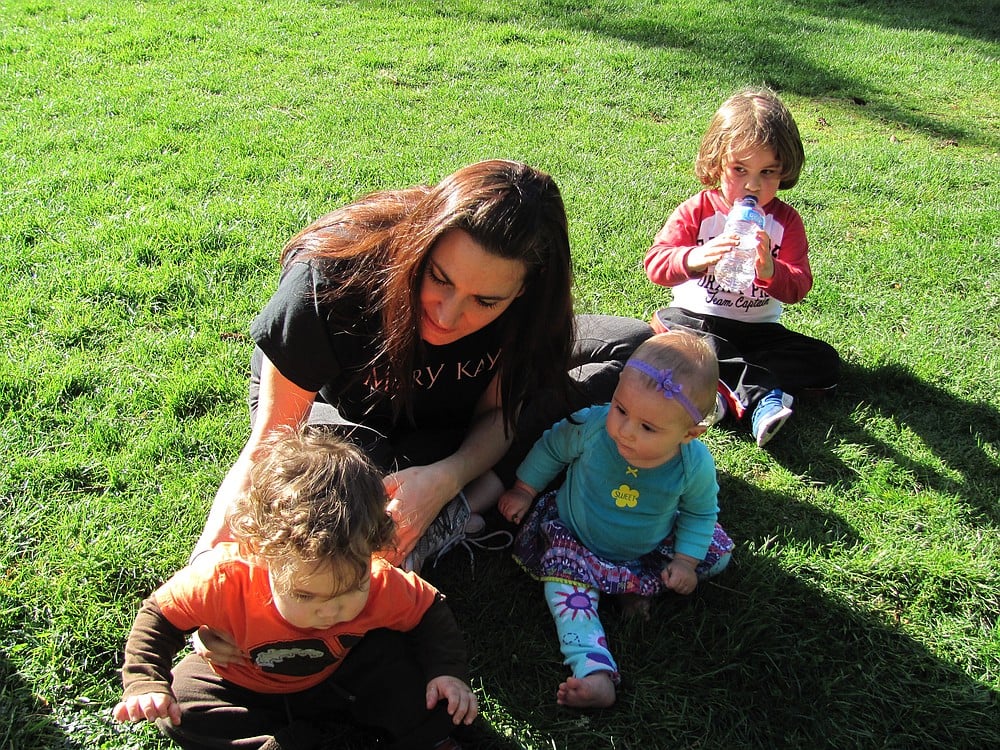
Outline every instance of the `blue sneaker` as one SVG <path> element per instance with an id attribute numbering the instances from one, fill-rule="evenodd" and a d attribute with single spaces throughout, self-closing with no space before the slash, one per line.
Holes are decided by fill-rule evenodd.
<path id="1" fill-rule="evenodd" d="M 758 446 L 762 448 L 781 428 L 793 413 L 791 406 L 794 398 L 779 389 L 774 389 L 758 402 L 752 416 L 752 431 Z"/>

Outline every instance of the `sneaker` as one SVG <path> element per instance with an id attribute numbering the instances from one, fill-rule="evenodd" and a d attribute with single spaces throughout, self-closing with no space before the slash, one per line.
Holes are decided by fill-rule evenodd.
<path id="1" fill-rule="evenodd" d="M 474 547 L 486 551 L 498 551 L 511 547 L 514 537 L 509 531 L 500 530 L 484 534 L 486 523 L 481 515 L 471 513 L 465 494 L 460 492 L 453 500 L 448 503 L 418 542 L 414 549 L 404 561 L 402 569 L 419 573 L 425 562 L 433 556 L 432 566 L 436 566 L 440 558 L 456 546 L 464 547 L 468 551 L 473 578 L 475 574 Z"/>
<path id="2" fill-rule="evenodd" d="M 752 417 L 752 432 L 756 440 L 758 447 L 764 447 L 769 441 L 781 428 L 793 412 L 791 408 L 793 398 L 779 389 L 773 389 L 757 404 Z"/>
<path id="3" fill-rule="evenodd" d="M 464 493 L 460 492 L 457 496 L 447 503 L 419 540 L 414 548 L 404 561 L 402 569 L 419 573 L 425 561 L 432 555 L 437 554 L 435 560 L 464 539 L 466 534 L 466 525 L 472 515 Z"/>

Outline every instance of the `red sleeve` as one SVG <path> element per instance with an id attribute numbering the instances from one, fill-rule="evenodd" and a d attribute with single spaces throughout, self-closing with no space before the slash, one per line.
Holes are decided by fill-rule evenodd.
<path id="1" fill-rule="evenodd" d="M 704 273 L 692 273 L 687 270 L 685 264 L 688 253 L 698 244 L 698 233 L 701 220 L 701 201 L 699 195 L 684 202 L 673 211 L 667 222 L 655 236 L 653 244 L 647 252 L 644 261 L 644 266 L 648 277 L 653 283 L 663 286 L 672 287 L 691 279 L 700 277 Z"/>

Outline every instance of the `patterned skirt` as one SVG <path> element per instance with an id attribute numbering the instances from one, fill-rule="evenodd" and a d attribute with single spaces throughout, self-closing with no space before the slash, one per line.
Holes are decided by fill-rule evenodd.
<path id="1" fill-rule="evenodd" d="M 623 562 L 613 562 L 598 556 L 585 547 L 559 518 L 555 492 L 550 492 L 540 498 L 525 520 L 514 543 L 513 557 L 526 571 L 537 580 L 584 584 L 606 594 L 637 594 L 646 598 L 667 590 L 659 575 L 674 556 L 674 536 L 670 535 L 648 553 L 634 560 Z M 734 544 L 720 525 L 716 524 L 708 554 L 695 569 L 700 581 L 709 578 L 722 570 L 728 564 Z"/>

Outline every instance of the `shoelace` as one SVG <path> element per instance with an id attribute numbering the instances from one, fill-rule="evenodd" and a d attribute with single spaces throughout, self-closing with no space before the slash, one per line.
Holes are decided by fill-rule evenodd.
<path id="1" fill-rule="evenodd" d="M 469 537 L 464 534 L 458 535 L 443 546 L 434 556 L 432 567 L 436 567 L 439 560 L 443 555 L 452 549 L 459 546 L 463 547 L 469 555 L 471 576 L 474 580 L 475 572 L 475 555 L 473 547 L 486 551 L 499 551 L 507 548 L 512 545 L 514 538 L 511 532 L 504 530 L 498 530 L 481 536 Z M 488 544 L 487 541 L 496 537 L 505 538 L 505 542 Z"/>

